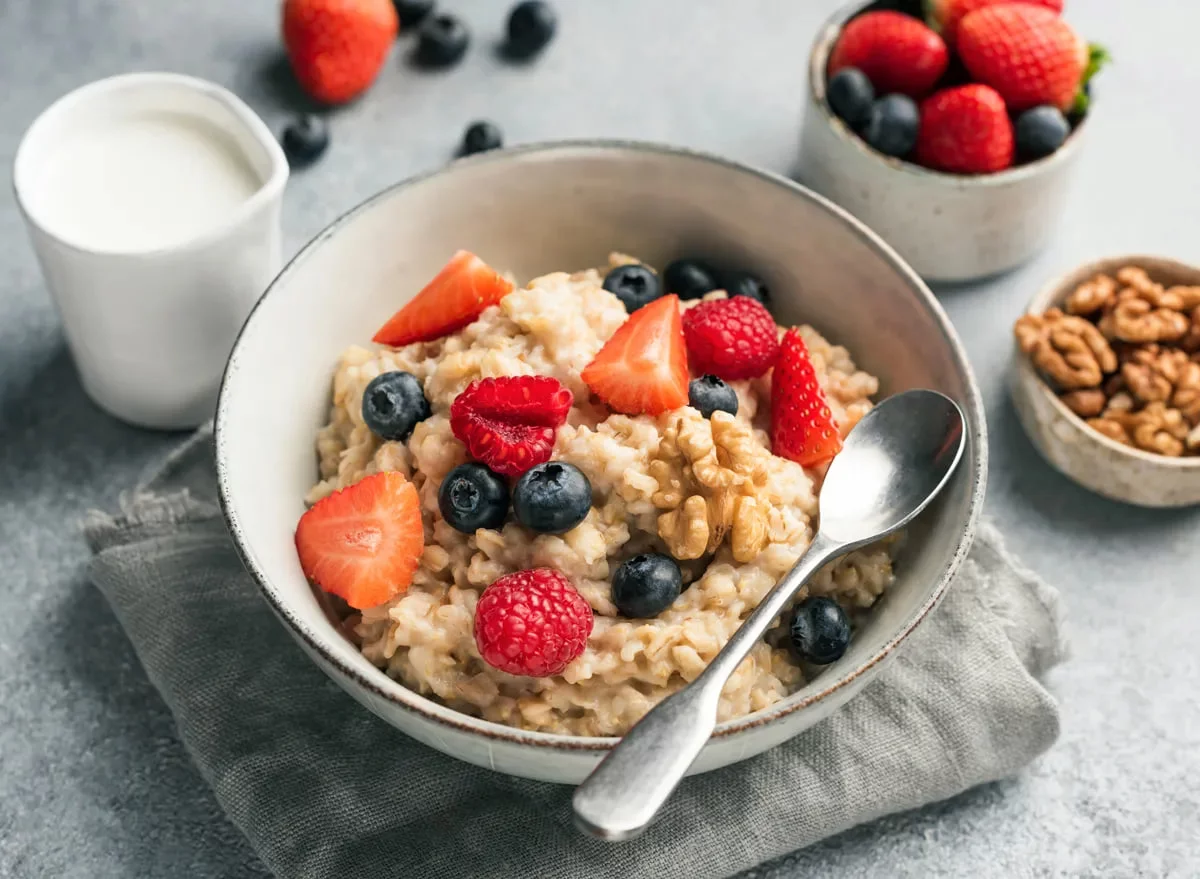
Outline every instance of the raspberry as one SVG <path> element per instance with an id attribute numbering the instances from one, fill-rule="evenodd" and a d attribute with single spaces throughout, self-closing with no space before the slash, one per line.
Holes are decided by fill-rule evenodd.
<path id="1" fill-rule="evenodd" d="M 690 367 L 695 374 L 713 374 L 724 380 L 745 379 L 760 376 L 773 366 L 779 351 L 778 332 L 772 316 L 762 304 L 745 296 L 738 296 L 727 299 L 704 302 L 684 312 L 682 320 Z"/>
<path id="2" fill-rule="evenodd" d="M 482 379 L 471 383 L 452 403 L 450 411 L 451 428 L 454 435 L 466 445 L 470 455 L 498 474 L 517 477 L 535 465 L 549 461 L 554 444 L 556 429 L 564 423 L 573 401 L 573 393 L 553 378 L 545 376 L 517 376 Z"/>
<path id="3" fill-rule="evenodd" d="M 583 652 L 593 626 L 593 614 L 590 606 L 563 574 L 548 567 L 515 572 L 497 580 L 484 591 L 477 604 L 474 625 L 474 636 L 481 656 L 489 665 L 511 674 L 542 677 L 558 674 Z"/>

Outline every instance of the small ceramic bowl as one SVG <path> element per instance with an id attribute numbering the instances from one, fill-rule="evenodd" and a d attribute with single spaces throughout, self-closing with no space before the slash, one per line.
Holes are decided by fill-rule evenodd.
<path id="1" fill-rule="evenodd" d="M 292 537 L 316 472 L 315 437 L 329 413 L 330 379 L 340 353 L 351 343 L 365 344 L 375 328 L 433 275 L 456 248 L 467 248 L 524 280 L 554 270 L 604 265 L 610 250 L 632 253 L 659 267 L 683 254 L 706 254 L 719 264 L 753 266 L 771 286 L 776 317 L 783 323 L 809 322 L 851 350 L 862 367 L 881 378 L 883 395 L 917 387 L 938 389 L 958 401 L 967 416 L 970 441 L 962 466 L 935 506 L 914 523 L 896 567 L 896 580 L 859 630 L 846 655 L 795 693 L 764 710 L 720 725 L 692 771 L 703 772 L 755 755 L 820 721 L 861 689 L 935 606 L 969 547 L 985 489 L 986 432 L 979 393 L 954 330 L 932 294 L 890 248 L 845 212 L 788 180 L 713 157 L 648 145 L 590 141 L 490 152 L 389 188 L 331 225 L 303 250 L 267 291 L 248 320 L 228 364 L 216 419 L 216 453 L 223 509 L 240 555 L 280 620 L 317 664 L 364 705 L 414 738 L 467 762 L 521 776 L 573 784 L 583 779 L 617 740 L 522 731 L 459 713 L 406 688 L 372 665 L 333 625 L 301 571 Z"/>
<path id="2" fill-rule="evenodd" d="M 809 84 L 801 138 L 799 180 L 851 212 L 895 248 L 925 280 L 937 282 L 964 282 L 1008 271 L 1033 257 L 1051 238 L 1059 224 L 1087 124 L 1083 121 L 1059 150 L 1047 158 L 995 174 L 972 176 L 938 173 L 874 151 L 831 111 L 826 100 L 826 70 L 830 53 L 844 25 L 871 4 L 857 2 L 838 11 L 819 32 L 809 58 Z"/>
<path id="3" fill-rule="evenodd" d="M 1011 393 L 1020 421 L 1036 447 L 1053 466 L 1084 487 L 1109 498 L 1145 507 L 1178 507 L 1200 503 L 1200 457 L 1173 458 L 1150 453 L 1118 443 L 1091 428 L 1059 399 L 1014 342 L 1014 359 L 1011 374 Z M 1100 273 L 1113 274 L 1122 267 L 1133 265 L 1144 268 L 1154 280 L 1169 285 L 1200 285 L 1200 268 L 1162 257 L 1135 255 L 1109 258 L 1084 265 L 1046 285 L 1029 304 L 1026 312 L 1037 315 L 1054 306 L 1060 306 L 1077 286 Z"/>

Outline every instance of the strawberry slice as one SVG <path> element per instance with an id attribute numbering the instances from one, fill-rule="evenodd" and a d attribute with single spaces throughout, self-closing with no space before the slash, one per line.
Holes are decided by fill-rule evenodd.
<path id="1" fill-rule="evenodd" d="M 497 303 L 513 289 L 514 285 L 469 251 L 460 250 L 425 287 L 378 330 L 372 340 L 378 343 L 398 347 L 416 342 L 436 340 L 471 323 L 488 307 Z"/>
<path id="2" fill-rule="evenodd" d="M 550 376 L 514 376 L 482 379 L 473 382 L 454 399 L 450 411 L 451 429 L 455 436 L 465 444 L 470 455 L 497 473 L 510 476 L 519 476 L 534 466 L 549 460 L 553 449 L 557 430 L 566 420 L 573 401 L 572 392 Z"/>
<path id="3" fill-rule="evenodd" d="M 580 375 L 592 392 L 614 410 L 627 414 L 658 414 L 687 405 L 689 373 L 678 297 L 671 293 L 635 311 L 608 341 Z"/>
<path id="4" fill-rule="evenodd" d="M 423 551 L 424 535 L 418 497 L 415 487 L 399 472 L 381 472 L 369 476 L 319 501 L 301 517 L 296 530 L 295 541 L 302 568 L 307 578 L 326 592 L 339 596 L 356 609 L 370 608 L 384 603 L 407 591 Z"/>
<path id="5" fill-rule="evenodd" d="M 784 335 L 772 379 L 770 436 L 774 453 L 809 468 L 830 461 L 842 448 L 840 433 L 819 383 L 804 341 L 797 330 L 791 328 Z"/>

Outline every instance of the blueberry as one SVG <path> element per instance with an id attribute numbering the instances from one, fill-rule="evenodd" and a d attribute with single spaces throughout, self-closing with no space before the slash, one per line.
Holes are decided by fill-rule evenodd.
<path id="1" fill-rule="evenodd" d="M 631 313 L 662 295 L 661 283 L 657 275 L 643 264 L 629 264 L 615 267 L 605 277 L 603 287 L 618 297 L 624 305 L 627 312 Z"/>
<path id="2" fill-rule="evenodd" d="M 441 513 L 446 522 L 461 533 L 472 534 L 480 528 L 498 529 L 503 525 L 509 506 L 509 489 L 504 479 L 480 463 L 471 462 L 457 466 L 445 477 L 439 489 L 438 502 Z"/>
<path id="3" fill-rule="evenodd" d="M 461 148 L 461 155 L 471 155 L 501 148 L 503 144 L 502 134 L 498 126 L 489 121 L 481 120 L 473 123 L 466 129 Z"/>
<path id="4" fill-rule="evenodd" d="M 724 288 L 730 296 L 745 296 L 753 299 L 764 305 L 768 305 L 769 295 L 769 289 L 763 281 L 755 276 L 743 271 L 727 271 L 720 274 L 720 286 Z"/>
<path id="5" fill-rule="evenodd" d="M 904 157 L 916 146 L 919 126 L 919 114 L 917 106 L 913 100 L 905 95 L 893 94 L 880 99 L 873 104 L 862 132 L 864 139 L 878 151 L 890 156 Z"/>
<path id="6" fill-rule="evenodd" d="M 306 114 L 296 118 L 284 129 L 281 139 L 282 146 L 291 166 L 295 168 L 306 166 L 317 160 L 327 149 L 330 139 L 328 125 L 322 117 L 312 114 Z"/>
<path id="7" fill-rule="evenodd" d="M 682 575 L 678 564 L 670 557 L 656 553 L 648 553 L 632 557 L 619 566 L 613 576 L 611 587 L 611 597 L 621 615 L 627 618 L 643 619 L 655 617 L 673 603 L 682 590 Z"/>
<path id="8" fill-rule="evenodd" d="M 548 44 L 555 34 L 557 23 L 557 17 L 551 6 L 542 0 L 526 0 L 519 3 L 513 8 L 508 20 L 507 30 L 508 38 L 507 49 L 514 57 L 527 58 L 536 54 Z"/>
<path id="9" fill-rule="evenodd" d="M 845 653 L 851 638 L 850 624 L 842 608 L 833 600 L 823 597 L 813 597 L 805 600 L 796 607 L 790 630 L 791 641 L 800 657 L 814 664 L 828 664 L 837 660 Z"/>
<path id="10" fill-rule="evenodd" d="M 834 113 L 851 127 L 857 129 L 866 122 L 875 99 L 875 90 L 870 80 L 860 69 L 848 67 L 840 70 L 829 79 L 826 88 L 827 100 Z"/>
<path id="11" fill-rule="evenodd" d="M 666 268 L 663 275 L 666 292 L 676 294 L 682 299 L 696 299 L 717 288 L 716 272 L 703 262 L 693 259 L 681 259 L 670 263 Z"/>
<path id="12" fill-rule="evenodd" d="M 1017 117 L 1015 129 L 1016 147 L 1021 159 L 1034 160 L 1048 156 L 1061 147 L 1070 133 L 1070 126 L 1066 118 L 1060 110 L 1049 104 L 1028 109 Z"/>
<path id="13" fill-rule="evenodd" d="M 704 418 L 709 418 L 717 411 L 723 411 L 733 415 L 737 414 L 739 403 L 736 393 L 726 382 L 714 375 L 705 375 L 689 382 L 689 405 L 698 410 Z"/>
<path id="14" fill-rule="evenodd" d="M 372 380 L 365 389 L 362 402 L 362 414 L 364 422 L 373 433 L 385 440 L 406 440 L 411 434 L 416 424 L 430 417 L 431 409 L 419 380 L 409 373 L 401 371 L 394 371 L 381 374 Z"/>
<path id="15" fill-rule="evenodd" d="M 469 32 L 461 20 L 451 14 L 440 14 L 426 20 L 420 30 L 416 59 L 419 64 L 426 67 L 446 67 L 457 63 L 466 52 L 469 42 Z"/>
<path id="16" fill-rule="evenodd" d="M 409 28 L 420 24 L 432 11 L 435 4 L 434 0 L 392 0 L 398 16 L 401 29 Z"/>
<path id="17" fill-rule="evenodd" d="M 576 467 L 568 463 L 552 461 L 534 466 L 517 481 L 513 494 L 513 509 L 518 522 L 536 532 L 561 534 L 575 527 L 586 517 L 592 505 L 592 489 L 586 476 Z"/>

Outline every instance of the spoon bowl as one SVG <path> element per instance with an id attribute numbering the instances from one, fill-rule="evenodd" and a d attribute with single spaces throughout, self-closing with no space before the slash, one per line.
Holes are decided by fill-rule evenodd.
<path id="1" fill-rule="evenodd" d="M 779 617 L 797 591 L 833 559 L 904 527 L 933 500 L 950 479 L 965 449 L 964 415 L 956 403 L 934 390 L 912 390 L 887 398 L 856 424 L 827 472 L 820 496 L 820 528 L 806 552 L 763 599 L 698 677 L 649 711 L 576 790 L 573 801 L 577 826 L 593 836 L 614 841 L 636 837 L 649 825 L 706 744 L 714 729 L 722 689 L 731 674 Z"/>
<path id="2" fill-rule="evenodd" d="M 867 413 L 847 438 L 844 449 L 835 457 L 826 474 L 820 497 L 820 533 L 850 549 L 904 527 L 930 503 L 953 473 L 964 450 L 963 416 L 956 403 L 938 392 L 915 390 L 893 396 Z"/>

